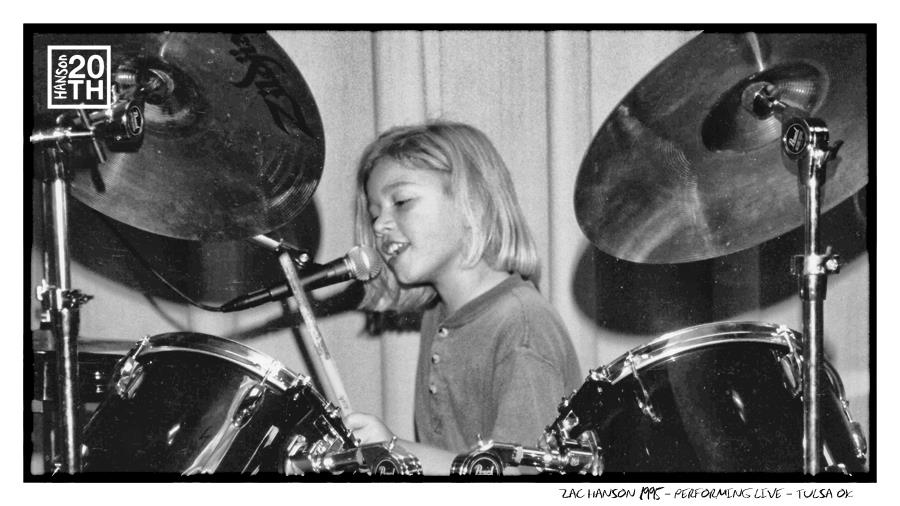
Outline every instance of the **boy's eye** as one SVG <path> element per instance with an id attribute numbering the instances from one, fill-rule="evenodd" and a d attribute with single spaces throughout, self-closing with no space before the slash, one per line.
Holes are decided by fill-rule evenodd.
<path id="1" fill-rule="evenodd" d="M 396 201 L 395 201 L 394 205 L 397 207 L 402 207 L 408 203 L 409 203 L 411 199 L 400 199 Z"/>

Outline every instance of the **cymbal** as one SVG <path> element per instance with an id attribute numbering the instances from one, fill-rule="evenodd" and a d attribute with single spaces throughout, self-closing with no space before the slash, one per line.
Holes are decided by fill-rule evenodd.
<path id="1" fill-rule="evenodd" d="M 311 91 L 287 54 L 266 34 L 189 33 L 169 32 L 162 33 L 34 34 L 34 127 L 50 128 L 59 110 L 47 110 L 47 45 L 110 45 L 113 70 L 123 64 L 157 80 L 156 91 L 146 98 L 144 108 L 144 136 L 139 146 L 118 147 L 107 142 L 108 162 L 97 165 L 87 145 L 79 144 L 67 165 L 71 178 L 71 195 L 109 217 L 142 230 L 174 238 L 193 240 L 242 239 L 271 231 L 295 218 L 309 201 L 320 179 L 324 161 L 324 136 L 321 120 Z"/>
<path id="2" fill-rule="evenodd" d="M 843 140 L 837 159 L 828 163 L 826 180 L 822 190 L 822 213 L 859 191 L 868 180 L 867 86 L 866 37 L 860 33 L 762 34 L 701 34 L 672 54 L 634 87 L 599 128 L 580 166 L 575 189 L 575 212 L 580 227 L 595 247 L 616 257 L 639 263 L 678 263 L 703 260 L 746 249 L 787 232 L 805 222 L 805 188 L 801 186 L 797 165 L 781 155 L 781 123 L 774 117 L 759 119 L 741 105 L 745 89 L 772 84 L 779 99 L 827 123 L 831 144 Z"/>

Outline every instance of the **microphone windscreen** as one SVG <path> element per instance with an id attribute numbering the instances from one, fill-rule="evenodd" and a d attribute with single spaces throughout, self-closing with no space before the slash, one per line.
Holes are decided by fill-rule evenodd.
<path id="1" fill-rule="evenodd" d="M 355 279 L 362 281 L 367 281 L 378 275 L 383 267 L 383 261 L 380 255 L 376 252 L 374 248 L 367 246 L 361 246 L 357 245 L 350 249 L 346 255 L 351 272 Z"/>

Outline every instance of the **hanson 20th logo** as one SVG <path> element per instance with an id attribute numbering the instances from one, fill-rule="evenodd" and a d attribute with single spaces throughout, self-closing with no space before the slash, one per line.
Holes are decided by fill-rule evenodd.
<path id="1" fill-rule="evenodd" d="M 88 109 L 109 108 L 112 102 L 111 93 L 110 46 L 47 46 L 48 66 L 48 109 Z"/>

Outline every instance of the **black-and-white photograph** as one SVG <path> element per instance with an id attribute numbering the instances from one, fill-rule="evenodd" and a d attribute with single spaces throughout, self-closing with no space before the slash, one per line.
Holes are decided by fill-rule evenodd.
<path id="1" fill-rule="evenodd" d="M 26 25 L 25 156 L 26 236 L 25 406 L 24 481 L 155 482 L 553 482 L 577 495 L 622 483 L 782 483 L 779 495 L 802 494 L 785 482 L 870 483 L 876 480 L 873 277 L 874 125 L 875 25 L 469 26 Z M 717 493 L 752 499 L 750 488 L 716 487 Z"/>

